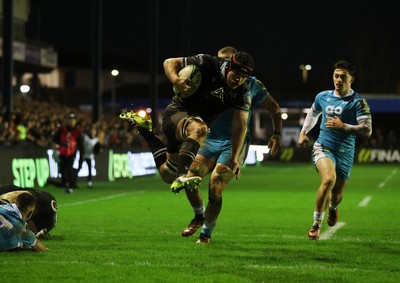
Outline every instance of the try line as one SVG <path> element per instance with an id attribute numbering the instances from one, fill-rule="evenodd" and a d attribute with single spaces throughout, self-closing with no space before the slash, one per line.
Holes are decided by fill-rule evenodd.
<path id="1" fill-rule="evenodd" d="M 123 197 L 129 195 L 141 193 L 145 193 L 145 191 L 137 191 L 129 193 L 124 193 L 112 195 L 100 198 L 96 198 L 83 201 L 81 201 L 57 206 L 59 207 L 63 207 L 76 206 L 84 204 L 90 203 L 107 200 Z"/>

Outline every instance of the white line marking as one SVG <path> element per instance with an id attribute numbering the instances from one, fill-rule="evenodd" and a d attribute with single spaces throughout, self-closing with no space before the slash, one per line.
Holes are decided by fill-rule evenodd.
<path id="1" fill-rule="evenodd" d="M 137 191 L 129 193 L 124 193 L 113 195 L 108 196 L 100 198 L 90 199 L 88 200 L 71 203 L 60 205 L 57 207 L 62 207 L 75 206 L 89 203 L 112 199 L 122 197 L 129 195 L 141 193 L 145 193 L 145 191 Z"/>
<path id="2" fill-rule="evenodd" d="M 387 182 L 397 173 L 397 169 L 394 169 L 386 178 L 386 179 L 377 186 L 380 188 L 384 188 L 382 187 L 386 186 Z"/>
<path id="3" fill-rule="evenodd" d="M 372 198 L 371 196 L 368 196 L 364 198 L 358 205 L 360 207 L 366 207 Z"/>
<path id="4" fill-rule="evenodd" d="M 329 227 L 329 229 L 323 232 L 319 239 L 322 240 L 327 240 L 331 238 L 335 232 L 342 228 L 345 224 L 345 222 L 337 222 L 335 226 L 331 227 Z"/>

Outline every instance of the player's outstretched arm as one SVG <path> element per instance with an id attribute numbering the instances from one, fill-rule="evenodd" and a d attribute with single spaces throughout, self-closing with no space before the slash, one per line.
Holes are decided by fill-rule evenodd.
<path id="1" fill-rule="evenodd" d="M 309 110 L 304 121 L 301 132 L 300 132 L 298 140 L 298 145 L 302 147 L 304 147 L 308 146 L 309 142 L 309 140 L 307 136 L 307 133 L 317 124 L 319 116 L 323 113 L 322 112 L 318 112 L 314 107 L 314 103 Z"/>
<path id="2" fill-rule="evenodd" d="M 33 247 L 34 250 L 39 251 L 48 251 L 48 249 L 41 241 L 37 239 L 36 243 Z"/>
<path id="3" fill-rule="evenodd" d="M 235 110 L 234 112 L 233 119 L 232 142 L 231 168 L 237 179 L 240 178 L 240 165 L 238 161 L 240 153 L 242 149 L 247 129 L 247 121 L 249 116 L 249 112 L 240 110 Z"/>
<path id="4" fill-rule="evenodd" d="M 267 99 L 263 102 L 263 106 L 270 114 L 273 126 L 273 135 L 270 139 L 268 143 L 268 147 L 270 150 L 270 154 L 271 156 L 275 156 L 278 152 L 280 147 L 281 139 L 282 125 L 281 110 L 279 105 L 277 101 L 270 95 L 269 95 Z"/>

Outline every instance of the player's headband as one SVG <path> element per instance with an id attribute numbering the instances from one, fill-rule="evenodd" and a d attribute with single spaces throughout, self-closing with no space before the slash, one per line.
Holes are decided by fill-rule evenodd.
<path id="1" fill-rule="evenodd" d="M 247 76 L 250 76 L 253 70 L 253 67 L 247 65 L 240 62 L 239 61 L 236 55 L 238 54 L 236 52 L 231 58 L 231 68 L 232 70 L 236 70 Z"/>

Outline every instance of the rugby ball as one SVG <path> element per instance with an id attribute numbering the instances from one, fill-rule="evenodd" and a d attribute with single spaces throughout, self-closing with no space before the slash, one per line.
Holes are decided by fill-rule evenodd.
<path id="1" fill-rule="evenodd" d="M 178 75 L 180 78 L 184 78 L 188 80 L 188 85 L 190 85 L 191 89 L 190 93 L 187 93 L 183 95 L 179 94 L 177 90 L 173 86 L 174 93 L 178 95 L 183 98 L 189 97 L 190 96 L 197 91 L 201 83 L 201 73 L 199 68 L 195 65 L 187 65 L 187 66 L 183 68 L 179 71 Z"/>

